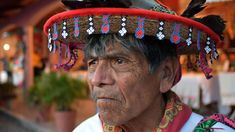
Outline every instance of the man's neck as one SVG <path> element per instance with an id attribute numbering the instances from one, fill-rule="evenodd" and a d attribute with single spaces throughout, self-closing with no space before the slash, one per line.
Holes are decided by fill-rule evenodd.
<path id="1" fill-rule="evenodd" d="M 163 116 L 165 109 L 165 102 L 163 96 L 161 95 L 156 98 L 148 108 L 137 117 L 131 120 L 125 124 L 121 126 L 125 131 L 130 132 L 153 132 L 155 128 L 159 125 Z"/>

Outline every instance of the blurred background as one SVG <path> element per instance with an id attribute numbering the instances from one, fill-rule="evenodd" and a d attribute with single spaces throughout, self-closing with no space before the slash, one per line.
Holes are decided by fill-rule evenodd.
<path id="1" fill-rule="evenodd" d="M 71 131 L 71 129 L 96 112 L 95 105 L 89 97 L 89 90 L 86 81 L 86 66 L 82 60 L 77 62 L 74 68 L 70 72 L 59 71 L 55 69 L 55 64 L 59 62 L 58 54 L 49 54 L 47 47 L 47 37 L 43 32 L 43 25 L 50 16 L 66 10 L 63 4 L 58 0 L 0 0 L 0 98 L 0 132 L 64 132 Z M 207 0 L 207 8 L 202 12 L 197 15 L 197 17 L 202 17 L 208 14 L 217 14 L 223 17 L 226 21 L 227 28 L 224 33 L 224 42 L 219 47 L 220 58 L 212 66 L 214 70 L 214 77 L 210 80 L 206 80 L 203 74 L 195 67 L 188 68 L 189 60 L 195 60 L 195 56 L 182 56 L 180 60 L 182 64 L 183 72 L 182 80 L 173 89 L 180 97 L 184 102 L 192 107 L 194 111 L 203 115 L 209 115 L 213 113 L 222 113 L 235 120 L 235 88 L 234 90 L 235 82 L 235 0 Z M 189 0 L 159 0 L 179 14 L 188 6 Z M 78 56 L 83 56 L 81 51 Z"/>

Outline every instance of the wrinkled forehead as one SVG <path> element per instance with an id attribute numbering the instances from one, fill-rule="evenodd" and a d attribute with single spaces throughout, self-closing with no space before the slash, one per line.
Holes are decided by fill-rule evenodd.
<path id="1" fill-rule="evenodd" d="M 85 50 L 85 55 L 86 59 L 96 57 L 104 57 L 108 55 L 112 55 L 123 54 L 130 55 L 135 53 L 133 49 L 130 45 L 131 45 L 132 42 L 129 41 L 129 42 L 123 39 L 121 40 L 115 37 L 116 36 L 109 36 L 99 36 L 91 37 L 86 46 L 84 52 Z"/>
<path id="2" fill-rule="evenodd" d="M 115 42 L 117 43 L 108 43 L 104 45 L 101 45 L 97 44 L 97 47 L 101 49 L 96 50 L 98 49 L 96 48 L 91 48 L 90 53 L 91 56 L 98 57 L 103 57 L 111 54 L 122 53 L 127 53 L 129 52 L 124 46 L 119 43 Z"/>

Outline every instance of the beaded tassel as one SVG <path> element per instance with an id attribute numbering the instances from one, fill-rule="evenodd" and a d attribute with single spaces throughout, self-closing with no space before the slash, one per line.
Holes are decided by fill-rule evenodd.
<path id="1" fill-rule="evenodd" d="M 56 41 L 58 37 L 58 34 L 56 22 L 53 26 L 54 27 L 53 40 Z"/>
<path id="2" fill-rule="evenodd" d="M 48 32 L 48 48 L 51 53 L 53 49 L 52 43 L 51 30 L 49 27 Z"/>
<path id="3" fill-rule="evenodd" d="M 103 18 L 103 24 L 101 30 L 101 31 L 103 34 L 107 34 L 110 30 L 109 17 L 109 15 L 104 15 Z"/>
<path id="4" fill-rule="evenodd" d="M 74 17 L 74 36 L 75 38 L 79 36 L 80 32 L 79 23 L 79 17 Z"/>
<path id="5" fill-rule="evenodd" d="M 176 23 L 175 23 L 173 32 L 171 36 L 170 40 L 172 43 L 179 44 L 180 42 L 181 37 L 180 36 L 180 31 L 181 25 Z"/>
<path id="6" fill-rule="evenodd" d="M 66 39 L 68 36 L 67 28 L 66 25 L 67 27 L 67 22 L 65 21 L 63 22 L 63 26 L 62 33 L 61 34 L 64 39 Z"/>
<path id="7" fill-rule="evenodd" d="M 209 36 L 208 38 L 207 36 L 206 47 L 204 48 L 207 54 L 209 54 L 210 53 L 212 49 L 210 47 L 211 42 L 209 41 L 211 40 Z"/>
<path id="8" fill-rule="evenodd" d="M 189 28 L 188 39 L 187 38 L 186 42 L 189 47 L 192 43 L 192 30 L 193 32 L 192 27 Z"/>
<path id="9" fill-rule="evenodd" d="M 144 36 L 144 31 L 145 33 L 144 28 L 144 22 L 145 18 L 143 18 L 139 17 L 138 20 L 138 26 L 135 32 L 135 37 L 139 39 L 142 39 Z"/>
<path id="10" fill-rule="evenodd" d="M 213 76 L 210 75 L 212 71 L 212 69 L 208 67 L 208 65 L 205 52 L 201 51 L 199 55 L 199 67 L 200 67 L 202 71 L 205 75 L 207 79 L 209 79 Z"/>
<path id="11" fill-rule="evenodd" d="M 126 24 L 127 18 L 124 16 L 122 16 L 121 21 L 122 21 L 121 26 L 121 30 L 120 28 L 119 33 L 122 37 L 123 36 L 127 33 Z"/>
<path id="12" fill-rule="evenodd" d="M 164 23 L 165 25 L 164 21 L 160 21 L 159 24 L 159 26 L 158 31 L 156 35 L 159 40 L 163 40 L 165 38 L 164 31 L 163 32 L 164 28 Z"/>
<path id="13" fill-rule="evenodd" d="M 53 51 L 55 54 L 56 50 L 56 41 L 58 37 L 58 35 L 57 26 L 55 22 L 53 26 L 54 27 L 53 40 L 54 41 L 53 44 Z"/>
<path id="14" fill-rule="evenodd" d="M 89 23 L 89 28 L 87 29 L 87 33 L 90 35 L 94 33 L 95 31 L 94 26 L 93 17 L 91 16 L 90 15 L 88 19 Z"/>
<path id="15" fill-rule="evenodd" d="M 212 58 L 215 60 L 217 60 L 219 56 L 219 55 L 216 48 L 215 44 L 212 40 L 211 42 L 212 54 Z"/>
<path id="16" fill-rule="evenodd" d="M 78 59 L 77 49 L 76 45 L 71 45 L 73 44 L 69 45 L 69 52 L 70 52 L 69 56 L 69 60 L 64 64 L 57 64 L 56 67 L 57 69 L 62 68 L 67 71 L 71 69 L 76 63 Z"/>

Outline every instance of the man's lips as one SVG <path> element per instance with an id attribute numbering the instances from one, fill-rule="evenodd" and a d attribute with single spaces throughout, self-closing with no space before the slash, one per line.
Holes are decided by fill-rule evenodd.
<path id="1" fill-rule="evenodd" d="M 97 97 L 97 100 L 116 100 L 116 99 L 109 97 Z"/>
<path id="2" fill-rule="evenodd" d="M 96 102 L 101 102 L 99 103 L 103 102 L 101 103 L 106 102 L 117 102 L 121 103 L 121 101 L 117 99 L 110 97 L 97 97 L 96 100 Z"/>

